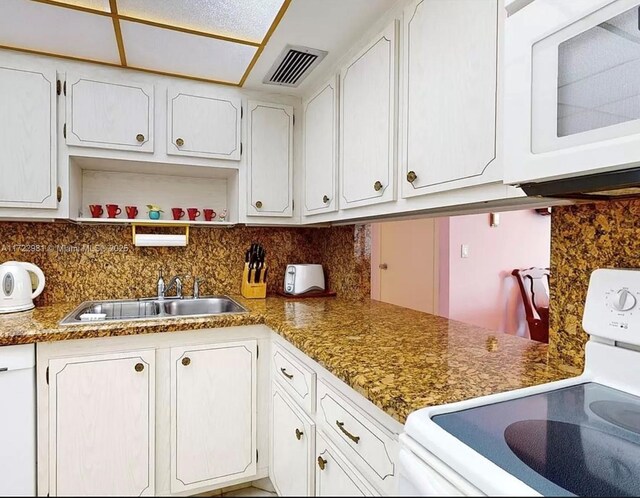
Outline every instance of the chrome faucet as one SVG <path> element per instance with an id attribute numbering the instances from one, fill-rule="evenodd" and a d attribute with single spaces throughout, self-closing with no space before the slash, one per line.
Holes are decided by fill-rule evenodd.
<path id="1" fill-rule="evenodd" d="M 183 296 L 181 275 L 177 275 L 172 278 L 168 284 L 165 289 L 165 293 L 162 297 L 164 298 L 166 293 L 169 292 L 175 285 L 176 293 L 176 297 L 178 298 L 182 298 Z"/>

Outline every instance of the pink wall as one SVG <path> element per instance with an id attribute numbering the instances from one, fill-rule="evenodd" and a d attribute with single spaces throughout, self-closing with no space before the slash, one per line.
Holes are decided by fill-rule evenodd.
<path id="1" fill-rule="evenodd" d="M 484 327 L 489 329 L 529 337 L 520 292 L 511 271 L 516 268 L 550 267 L 550 216 L 542 216 L 531 210 L 500 213 L 499 227 L 490 227 L 488 214 L 472 215 L 444 218 L 439 223 L 448 226 L 449 237 L 441 239 L 439 315 Z M 461 258 L 461 244 L 469 244 L 469 258 Z"/>

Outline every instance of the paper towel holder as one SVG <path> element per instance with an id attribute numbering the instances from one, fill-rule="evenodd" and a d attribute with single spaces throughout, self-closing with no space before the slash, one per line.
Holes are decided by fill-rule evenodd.
<path id="1" fill-rule="evenodd" d="M 142 223 L 132 223 L 132 240 L 134 246 L 143 247 L 183 247 L 188 245 L 189 241 L 189 224 L 179 223 L 164 223 L 161 225 L 152 222 Z M 164 234 L 160 233 L 154 234 L 142 234 L 136 233 L 136 227 L 140 226 L 148 227 L 152 226 L 156 227 L 160 226 L 165 227 L 180 227 L 185 229 L 184 235 Z"/>

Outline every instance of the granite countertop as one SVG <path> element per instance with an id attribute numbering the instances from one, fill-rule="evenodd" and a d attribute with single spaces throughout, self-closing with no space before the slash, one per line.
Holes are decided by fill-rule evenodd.
<path id="1" fill-rule="evenodd" d="M 548 382 L 578 375 L 580 371 L 550 363 L 547 345 L 428 314 L 372 300 L 357 301 L 338 298 L 293 299 L 270 297 L 264 300 L 248 300 L 233 296 L 250 311 L 242 314 L 202 318 L 182 318 L 60 326 L 58 322 L 78 304 L 69 303 L 43 307 L 27 312 L 0 316 L 0 345 L 20 344 L 63 340 L 260 324 L 265 324 L 390 415 L 402 423 L 412 411 L 426 406 L 446 403 Z"/>

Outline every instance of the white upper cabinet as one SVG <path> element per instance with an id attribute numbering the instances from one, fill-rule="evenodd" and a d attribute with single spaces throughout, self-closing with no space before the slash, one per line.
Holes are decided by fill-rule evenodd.
<path id="1" fill-rule="evenodd" d="M 293 107 L 287 105 L 254 101 L 249 100 L 248 105 L 248 149 L 247 153 L 248 169 L 247 216 L 266 216 L 291 217 L 293 213 L 293 184 L 292 180 L 293 170 Z"/>
<path id="2" fill-rule="evenodd" d="M 394 21 L 342 69 L 340 76 L 340 179 L 340 208 L 346 209 L 395 200 L 395 187 L 396 85 L 397 76 L 396 65 L 396 39 L 397 23 Z"/>
<path id="3" fill-rule="evenodd" d="M 339 206 L 336 198 L 337 162 L 337 113 L 337 88 L 336 77 L 332 79 L 324 85 L 303 105 L 304 113 L 304 215 L 310 215 L 336 211 Z"/>
<path id="4" fill-rule="evenodd" d="M 155 480 L 155 350 L 140 351 L 49 360 L 49 495 L 54 496 L 154 496 Z"/>
<path id="5" fill-rule="evenodd" d="M 505 179 L 508 183 L 519 183 L 636 166 L 640 160 L 640 41 L 638 0 L 537 0 L 507 19 L 505 47 L 506 52 Z"/>
<path id="6" fill-rule="evenodd" d="M 2 64 L 0 68 L 0 114 L 2 122 L 2 132 L 0 138 L 0 207 L 27 208 L 57 208 L 57 191 L 56 102 L 56 72 L 52 70 L 29 70 L 12 67 Z"/>
<path id="7" fill-rule="evenodd" d="M 415 0 L 404 9 L 403 81 L 401 113 L 400 180 L 402 196 L 408 197 L 500 180 L 502 172 L 496 166 L 496 134 L 499 0 Z"/>
<path id="8" fill-rule="evenodd" d="M 148 152 L 153 152 L 153 136 L 154 90 L 153 85 L 127 81 L 118 81 L 71 74 L 67 74 L 66 87 L 66 145 Z"/>
<path id="9" fill-rule="evenodd" d="M 257 342 L 253 340 L 239 342 L 200 346 L 171 348 L 171 492 L 176 493 L 256 475 L 256 372 Z"/>
<path id="10" fill-rule="evenodd" d="M 224 97 L 213 92 L 207 93 L 200 91 L 195 95 L 190 91 L 168 88 L 168 115 L 167 154 L 234 160 L 240 160 L 241 120 L 241 98 Z"/>

